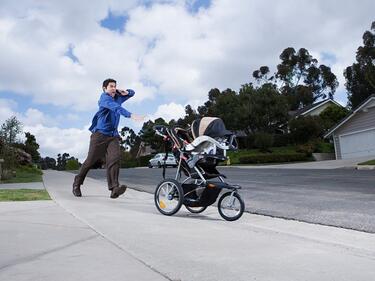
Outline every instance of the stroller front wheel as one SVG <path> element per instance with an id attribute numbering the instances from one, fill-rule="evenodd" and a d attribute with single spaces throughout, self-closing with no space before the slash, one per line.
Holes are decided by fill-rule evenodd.
<path id="1" fill-rule="evenodd" d="M 225 192 L 220 198 L 218 202 L 218 210 L 221 217 L 228 221 L 234 221 L 238 219 L 242 216 L 243 213 L 245 208 L 245 204 L 240 196 L 237 192 Z"/>
<path id="2" fill-rule="evenodd" d="M 159 212 L 165 215 L 169 216 L 175 214 L 181 208 L 183 201 L 183 197 L 184 195 L 183 190 L 179 182 L 173 179 L 165 179 L 158 185 L 155 191 L 154 198 L 155 204 Z"/>

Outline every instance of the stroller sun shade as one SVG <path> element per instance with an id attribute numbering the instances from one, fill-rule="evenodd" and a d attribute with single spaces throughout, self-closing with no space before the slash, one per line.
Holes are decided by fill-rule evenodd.
<path id="1" fill-rule="evenodd" d="M 227 130 L 222 119 L 215 117 L 202 117 L 204 118 L 194 120 L 191 126 L 191 131 L 194 138 L 194 139 L 200 136 L 205 135 L 213 138 L 220 137 L 228 136 L 233 134 L 232 132 Z"/>

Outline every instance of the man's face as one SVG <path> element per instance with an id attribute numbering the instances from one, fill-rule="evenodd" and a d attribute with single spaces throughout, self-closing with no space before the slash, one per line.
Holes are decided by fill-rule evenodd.
<path id="1" fill-rule="evenodd" d="M 114 97 L 116 94 L 116 83 L 112 82 L 111 81 L 105 89 L 104 87 L 104 91 L 110 95 L 110 96 Z"/>

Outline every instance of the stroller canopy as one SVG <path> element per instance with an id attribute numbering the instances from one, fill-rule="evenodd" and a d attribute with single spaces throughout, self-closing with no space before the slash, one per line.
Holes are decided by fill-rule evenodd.
<path id="1" fill-rule="evenodd" d="M 194 139 L 200 136 L 205 135 L 214 138 L 218 137 L 222 137 L 230 135 L 234 134 L 233 133 L 225 128 L 225 125 L 221 118 L 214 117 L 202 117 L 204 118 L 194 120 L 191 126 L 191 131 L 194 138 Z"/>

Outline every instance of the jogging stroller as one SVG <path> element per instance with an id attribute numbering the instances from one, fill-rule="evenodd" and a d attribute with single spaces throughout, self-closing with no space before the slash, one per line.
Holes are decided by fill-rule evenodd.
<path id="1" fill-rule="evenodd" d="M 173 153 L 178 162 L 176 175 L 174 179 L 165 179 L 165 165 L 163 168 L 163 174 L 164 180 L 160 182 L 155 191 L 154 198 L 157 209 L 164 215 L 172 215 L 179 211 L 183 204 L 191 213 L 201 213 L 210 205 L 216 202 L 222 190 L 228 190 L 219 197 L 218 206 L 218 210 L 220 215 L 227 221 L 233 221 L 238 219 L 242 216 L 245 206 L 243 201 L 238 192 L 241 186 L 227 183 L 223 180 L 227 177 L 219 172 L 215 167 L 221 162 L 227 160 L 226 151 L 237 149 L 237 142 L 234 134 L 226 129 L 222 120 L 218 118 L 208 117 L 204 117 L 194 121 L 188 129 L 158 125 L 154 126 L 154 129 L 157 134 L 163 137 L 166 145 L 166 152 L 165 159 L 169 153 Z M 181 171 L 186 177 L 182 178 Z"/>

